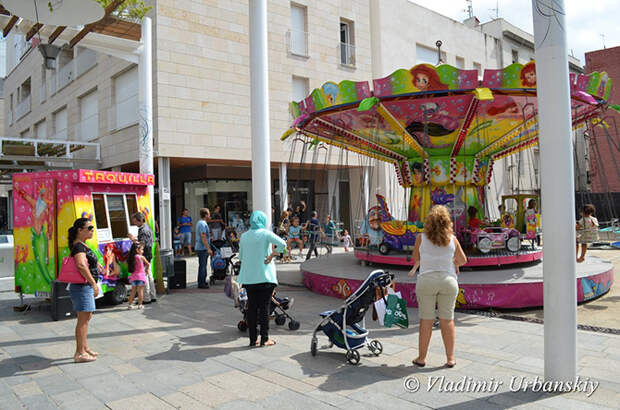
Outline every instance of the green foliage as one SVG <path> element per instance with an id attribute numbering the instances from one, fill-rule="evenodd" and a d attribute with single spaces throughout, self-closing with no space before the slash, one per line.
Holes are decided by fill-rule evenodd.
<path id="1" fill-rule="evenodd" d="M 143 0 L 125 0 L 124 3 L 112 14 L 120 18 L 128 19 L 133 20 L 141 20 L 152 8 L 152 6 L 146 6 Z M 115 0 L 95 0 L 104 8 Z"/>

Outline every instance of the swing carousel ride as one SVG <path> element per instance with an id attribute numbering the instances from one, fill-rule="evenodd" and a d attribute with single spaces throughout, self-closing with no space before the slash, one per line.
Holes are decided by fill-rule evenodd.
<path id="1" fill-rule="evenodd" d="M 470 267 L 493 266 L 498 269 L 471 269 L 459 278 L 461 289 L 458 303 L 462 308 L 542 306 L 542 267 L 536 263 L 543 255 L 539 246 L 540 222 L 535 195 L 512 195 L 519 206 L 511 212 L 506 212 L 494 223 L 480 224 L 486 208 L 486 188 L 492 180 L 494 162 L 537 145 L 539 137 L 535 61 L 523 65 L 516 63 L 502 69 L 486 69 L 480 82 L 477 70 L 463 70 L 445 64 L 438 66 L 419 64 L 408 70 L 401 69 L 384 78 L 372 80 L 372 90 L 368 82 L 328 82 L 301 101 L 290 103 L 295 121 L 280 139 L 302 139 L 305 146 L 332 146 L 389 164 L 394 167 L 399 183 L 409 192 L 406 221 L 392 219 L 385 198 L 377 194 L 378 205 L 371 208 L 360 229 L 363 237 L 355 251 L 355 257 L 365 263 L 413 265 L 410 254 L 417 234 L 423 231 L 423 221 L 430 208 L 437 203 L 447 206 L 452 214 L 455 233 L 467 251 Z M 573 128 L 601 124 L 612 84 L 606 73 L 592 73 L 588 75 L 570 75 L 571 104 Z M 356 287 L 365 267 L 354 264 L 349 256 L 334 255 L 329 258 L 309 261 L 302 265 L 306 285 L 319 292 L 344 297 Z M 607 292 L 613 282 L 612 264 L 592 257 L 589 264 L 580 264 L 578 283 L 578 300 L 583 301 Z M 406 276 L 400 276 L 403 283 L 399 284 L 411 306 L 415 306 L 415 283 L 404 283 Z"/>

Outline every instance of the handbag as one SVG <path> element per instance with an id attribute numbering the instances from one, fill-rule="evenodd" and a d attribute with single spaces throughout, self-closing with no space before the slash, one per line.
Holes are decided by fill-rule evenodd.
<path id="1" fill-rule="evenodd" d="M 78 269 L 74 259 L 72 256 L 63 257 L 62 264 L 58 278 L 59 282 L 67 283 L 80 284 L 86 284 L 87 280 L 82 276 Z"/>

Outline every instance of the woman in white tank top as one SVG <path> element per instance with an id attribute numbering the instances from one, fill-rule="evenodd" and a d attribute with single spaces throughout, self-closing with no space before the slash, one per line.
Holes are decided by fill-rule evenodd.
<path id="1" fill-rule="evenodd" d="M 417 236 L 413 254 L 415 265 L 408 276 L 413 277 L 419 265 L 420 270 L 416 285 L 416 296 L 418 304 L 420 321 L 419 334 L 419 353 L 417 358 L 413 360 L 413 364 L 424 368 L 432 333 L 432 326 L 435 316 L 435 307 L 437 307 L 441 330 L 447 358 L 445 367 L 454 367 L 456 363 L 454 356 L 455 333 L 454 320 L 454 310 L 458 289 L 457 277 L 458 267 L 463 265 L 468 261 L 457 239 L 453 234 L 452 224 L 449 213 L 446 207 L 436 204 L 427 215 L 424 225 L 424 233 Z"/>

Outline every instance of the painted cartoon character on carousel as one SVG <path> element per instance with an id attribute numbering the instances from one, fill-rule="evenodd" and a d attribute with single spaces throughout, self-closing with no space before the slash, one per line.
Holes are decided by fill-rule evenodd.
<path id="1" fill-rule="evenodd" d="M 537 82 L 536 73 L 536 68 L 534 62 L 530 62 L 525 64 L 521 70 L 520 75 L 521 82 L 523 86 L 530 87 L 535 87 Z"/>
<path id="2" fill-rule="evenodd" d="M 51 283 L 55 275 L 48 269 L 49 255 L 48 251 L 49 247 L 48 243 L 51 239 L 53 234 L 53 225 L 51 222 L 52 215 L 49 209 L 52 204 L 51 195 L 44 186 L 40 186 L 36 189 L 37 195 L 36 199 L 32 197 L 20 187 L 18 185 L 15 190 L 30 207 L 32 212 L 30 220 L 32 221 L 31 232 L 31 243 L 36 265 L 42 278 L 48 283 Z"/>
<path id="3" fill-rule="evenodd" d="M 379 206 L 375 206 L 370 209 L 366 217 L 362 223 L 360 227 L 360 233 L 362 236 L 362 246 L 377 246 L 381 244 L 383 240 L 383 232 L 380 225 L 381 221 L 381 217 L 380 212 L 381 210 Z"/>
<path id="4" fill-rule="evenodd" d="M 413 84 L 418 90 L 422 91 L 443 90 L 447 90 L 448 86 L 440 81 L 439 77 L 435 69 L 429 66 L 424 64 L 420 64 L 412 68 L 410 72 L 413 78 Z"/>

